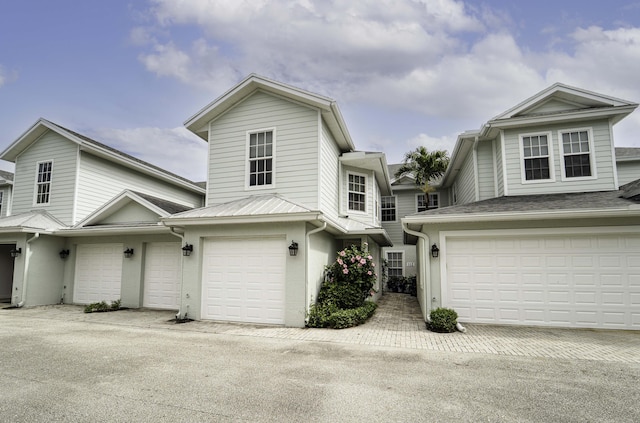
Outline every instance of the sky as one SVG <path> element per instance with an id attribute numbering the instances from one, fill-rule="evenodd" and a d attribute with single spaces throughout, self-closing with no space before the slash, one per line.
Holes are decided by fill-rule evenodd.
<path id="1" fill-rule="evenodd" d="M 358 150 L 385 152 L 388 164 L 401 162 L 405 153 L 423 145 L 430 149 L 452 150 L 459 133 L 481 127 L 488 120 L 556 82 L 640 103 L 640 0 L 538 0 L 534 2 L 506 0 L 227 0 L 0 0 L 0 152 L 16 140 L 42 117 L 197 182 L 206 179 L 206 143 L 183 128 L 183 122 L 250 74 L 256 73 L 336 100 Z M 616 146 L 640 146 L 640 109 L 613 127 Z M 0 163 L 0 168 L 12 171 L 12 163 Z"/>

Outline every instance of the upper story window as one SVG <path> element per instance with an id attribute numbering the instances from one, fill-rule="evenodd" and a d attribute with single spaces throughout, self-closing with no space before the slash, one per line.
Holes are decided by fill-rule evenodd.
<path id="1" fill-rule="evenodd" d="M 366 210 L 366 177 L 361 175 L 351 174 L 351 172 L 348 176 L 348 206 L 349 210 L 365 212 Z"/>
<path id="2" fill-rule="evenodd" d="M 37 164 L 36 194 L 35 200 L 35 204 L 49 204 L 50 200 L 51 185 L 52 169 L 52 161 L 47 161 L 45 162 L 41 162 Z"/>
<path id="3" fill-rule="evenodd" d="M 273 184 L 274 147 L 274 130 L 266 130 L 264 131 L 248 133 L 248 179 L 250 187 L 258 187 Z"/>
<path id="4" fill-rule="evenodd" d="M 383 196 L 381 199 L 381 220 L 384 222 L 396 222 L 396 196 Z"/>
<path id="5" fill-rule="evenodd" d="M 416 199 L 416 208 L 417 212 L 421 212 L 429 209 L 438 208 L 439 206 L 439 193 L 431 193 L 427 195 L 425 194 L 417 194 Z"/>
<path id="6" fill-rule="evenodd" d="M 417 194 L 416 198 L 417 206 L 417 212 L 420 212 L 425 211 L 428 209 L 428 205 L 427 201 L 426 196 L 425 194 Z"/>
<path id="7" fill-rule="evenodd" d="M 521 151 L 523 159 L 523 181 L 547 181 L 553 179 L 552 165 L 553 165 L 550 145 L 551 135 L 546 133 L 544 134 L 529 134 L 521 136 Z"/>
<path id="8" fill-rule="evenodd" d="M 592 171 L 592 150 L 590 140 L 590 134 L 588 130 L 584 129 L 559 133 L 559 137 L 562 141 L 561 148 L 561 154 L 564 160 L 563 173 L 563 177 L 570 178 L 574 178 L 589 177 L 593 176 Z"/>

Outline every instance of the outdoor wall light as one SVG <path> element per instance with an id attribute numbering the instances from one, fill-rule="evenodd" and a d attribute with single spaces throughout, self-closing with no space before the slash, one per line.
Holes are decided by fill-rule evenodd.
<path id="1" fill-rule="evenodd" d="M 132 248 L 128 248 L 124 251 L 124 255 L 126 258 L 130 258 L 132 257 L 134 253 L 134 249 Z"/>
<path id="2" fill-rule="evenodd" d="M 64 249 L 59 252 L 59 255 L 61 259 L 65 259 L 69 256 L 70 252 L 68 249 Z"/>
<path id="3" fill-rule="evenodd" d="M 182 250 L 183 256 L 190 256 L 193 251 L 193 245 L 186 243 L 184 247 L 182 247 Z"/>
<path id="4" fill-rule="evenodd" d="M 288 247 L 290 256 L 297 256 L 298 251 L 299 247 L 298 248 L 298 243 L 294 241 L 292 241 L 291 245 Z"/>
<path id="5" fill-rule="evenodd" d="M 437 258 L 439 255 L 439 251 L 440 251 L 436 244 L 434 243 L 431 248 L 431 255 L 433 258 Z"/>
<path id="6" fill-rule="evenodd" d="M 19 248 L 15 248 L 11 250 L 10 251 L 11 257 L 14 258 L 18 257 L 21 253 L 22 252 L 21 247 Z"/>

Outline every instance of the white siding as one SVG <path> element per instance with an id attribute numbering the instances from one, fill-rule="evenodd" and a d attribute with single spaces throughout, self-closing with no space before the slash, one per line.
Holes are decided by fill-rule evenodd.
<path id="1" fill-rule="evenodd" d="M 465 159 L 463 164 L 457 177 L 457 204 L 463 204 L 475 201 L 475 180 L 473 161 L 473 154 L 470 152 Z"/>
<path id="2" fill-rule="evenodd" d="M 11 208 L 11 195 L 12 191 L 10 186 L 0 188 L 0 191 L 2 194 L 1 202 L 0 217 L 4 217 L 9 215 Z"/>
<path id="3" fill-rule="evenodd" d="M 320 194 L 320 209 L 329 216 L 335 218 L 339 213 L 339 161 L 340 151 L 334 139 L 323 122 L 322 127 L 320 171 L 320 180 L 319 184 Z"/>
<path id="4" fill-rule="evenodd" d="M 621 186 L 630 182 L 640 179 L 640 161 L 631 161 L 629 162 L 617 162 L 618 181 L 619 181 L 618 185 Z"/>
<path id="5" fill-rule="evenodd" d="M 479 200 L 482 200 L 495 197 L 494 165 L 492 143 L 491 141 L 487 141 L 478 143 L 477 154 L 479 190 Z"/>
<path id="6" fill-rule="evenodd" d="M 78 145 L 52 131 L 48 131 L 18 157 L 16 161 L 12 215 L 27 212 L 36 208 L 46 210 L 65 224 L 72 224 L 77 156 Z M 50 201 L 47 205 L 34 205 L 34 194 L 37 171 L 37 163 L 43 161 L 53 161 Z"/>
<path id="7" fill-rule="evenodd" d="M 497 177 L 498 192 L 498 196 L 503 196 L 504 194 L 503 166 L 502 147 L 501 140 L 499 136 L 498 138 L 494 140 L 495 146 L 496 163 Z"/>
<path id="8" fill-rule="evenodd" d="M 130 169 L 91 155 L 82 151 L 79 169 L 79 180 L 76 218 L 76 222 L 81 220 L 98 208 L 126 189 L 136 191 L 193 207 L 199 207 L 201 203 L 201 195 L 184 190 Z"/>
<path id="9" fill-rule="evenodd" d="M 207 205 L 229 202 L 252 195 L 271 194 L 277 193 L 291 200 L 311 208 L 318 208 L 318 158 L 319 126 L 318 111 L 262 92 L 257 92 L 214 121 L 210 123 L 209 146 L 210 151 L 208 168 L 209 180 L 207 198 Z M 246 140 L 247 132 L 266 128 L 275 128 L 275 159 L 274 178 L 275 186 L 263 188 L 247 188 L 245 183 L 247 155 L 246 150 Z"/>
<path id="10" fill-rule="evenodd" d="M 373 172 L 349 166 L 342 166 L 343 178 L 342 197 L 343 201 L 342 206 L 343 208 L 342 213 L 349 216 L 349 218 L 369 224 L 376 225 L 380 223 L 376 219 L 376 213 L 375 209 L 376 205 L 376 198 L 377 192 L 375 186 L 376 182 Z M 365 212 L 360 212 L 352 210 L 349 210 L 349 192 L 348 188 L 349 180 L 349 173 L 366 177 L 366 199 Z"/>
<path id="11" fill-rule="evenodd" d="M 611 136 L 608 121 L 602 120 L 591 122 L 582 122 L 539 127 L 534 127 L 505 131 L 505 146 L 507 165 L 507 176 L 509 191 L 509 195 L 550 194 L 554 193 L 575 192 L 601 191 L 614 189 L 614 169 L 612 163 L 612 157 Z M 558 131 L 572 129 L 575 128 L 592 128 L 594 155 L 597 179 L 571 180 L 562 180 L 561 175 L 562 158 L 560 154 L 558 140 Z M 520 134 L 550 132 L 552 138 L 550 146 L 553 150 L 553 157 L 555 177 L 555 181 L 523 184 L 521 173 L 522 161 L 520 155 Z"/>

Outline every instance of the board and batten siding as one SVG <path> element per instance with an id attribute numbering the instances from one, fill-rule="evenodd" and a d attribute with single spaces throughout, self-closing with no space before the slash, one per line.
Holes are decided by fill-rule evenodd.
<path id="1" fill-rule="evenodd" d="M 81 158 L 79 170 L 76 218 L 76 222 L 80 221 L 126 189 L 143 193 L 177 203 L 192 207 L 200 207 L 202 203 L 201 195 L 185 189 L 180 188 L 163 181 L 117 164 L 97 157 L 85 152 L 81 152 Z"/>
<path id="2" fill-rule="evenodd" d="M 492 142 L 479 142 L 477 150 L 477 155 L 479 196 L 479 200 L 494 198 L 495 196 L 494 165 Z"/>
<path id="3" fill-rule="evenodd" d="M 457 176 L 457 190 L 456 194 L 457 198 L 457 204 L 461 205 L 475 201 L 475 180 L 473 158 L 473 154 L 470 152 L 465 159 Z"/>
<path id="4" fill-rule="evenodd" d="M 290 200 L 313 209 L 318 208 L 319 138 L 319 111 L 263 92 L 256 92 L 209 124 L 209 149 L 207 205 L 218 204 L 236 200 L 252 195 L 279 194 Z M 274 186 L 254 188 L 247 188 L 247 132 L 270 129 L 275 131 L 275 149 Z"/>
<path id="5" fill-rule="evenodd" d="M 28 212 L 34 209 L 43 209 L 65 224 L 69 225 L 73 224 L 74 195 L 76 182 L 76 171 L 78 155 L 78 145 L 55 132 L 49 130 L 18 156 L 15 167 L 13 204 L 12 205 L 12 215 Z M 37 163 L 46 161 L 52 161 L 50 204 L 35 204 L 35 190 L 37 174 Z"/>
<path id="6" fill-rule="evenodd" d="M 618 185 L 621 186 L 633 181 L 640 179 L 640 161 L 630 161 L 626 162 L 617 162 L 618 181 Z"/>
<path id="7" fill-rule="evenodd" d="M 550 194 L 554 193 L 604 191 L 615 189 L 614 184 L 614 169 L 612 159 L 612 138 L 609 124 L 607 120 L 581 122 L 551 125 L 517 129 L 518 130 L 506 130 L 504 134 L 505 142 L 505 158 L 507 165 L 507 181 L 510 195 Z M 581 129 L 591 129 L 595 165 L 596 179 L 562 179 L 561 167 L 563 162 L 560 152 L 561 140 L 558 139 L 558 131 Z M 550 146 L 553 154 L 553 170 L 556 180 L 548 182 L 522 183 L 522 175 L 521 171 L 523 164 L 520 152 L 520 134 L 528 134 L 547 133 L 551 134 Z"/>
<path id="8" fill-rule="evenodd" d="M 335 219 L 339 214 L 340 205 L 339 204 L 339 158 L 341 153 L 337 144 L 323 121 L 322 124 L 322 132 L 320 152 L 320 178 L 319 182 L 320 198 L 320 204 L 319 209 L 328 216 Z"/>

